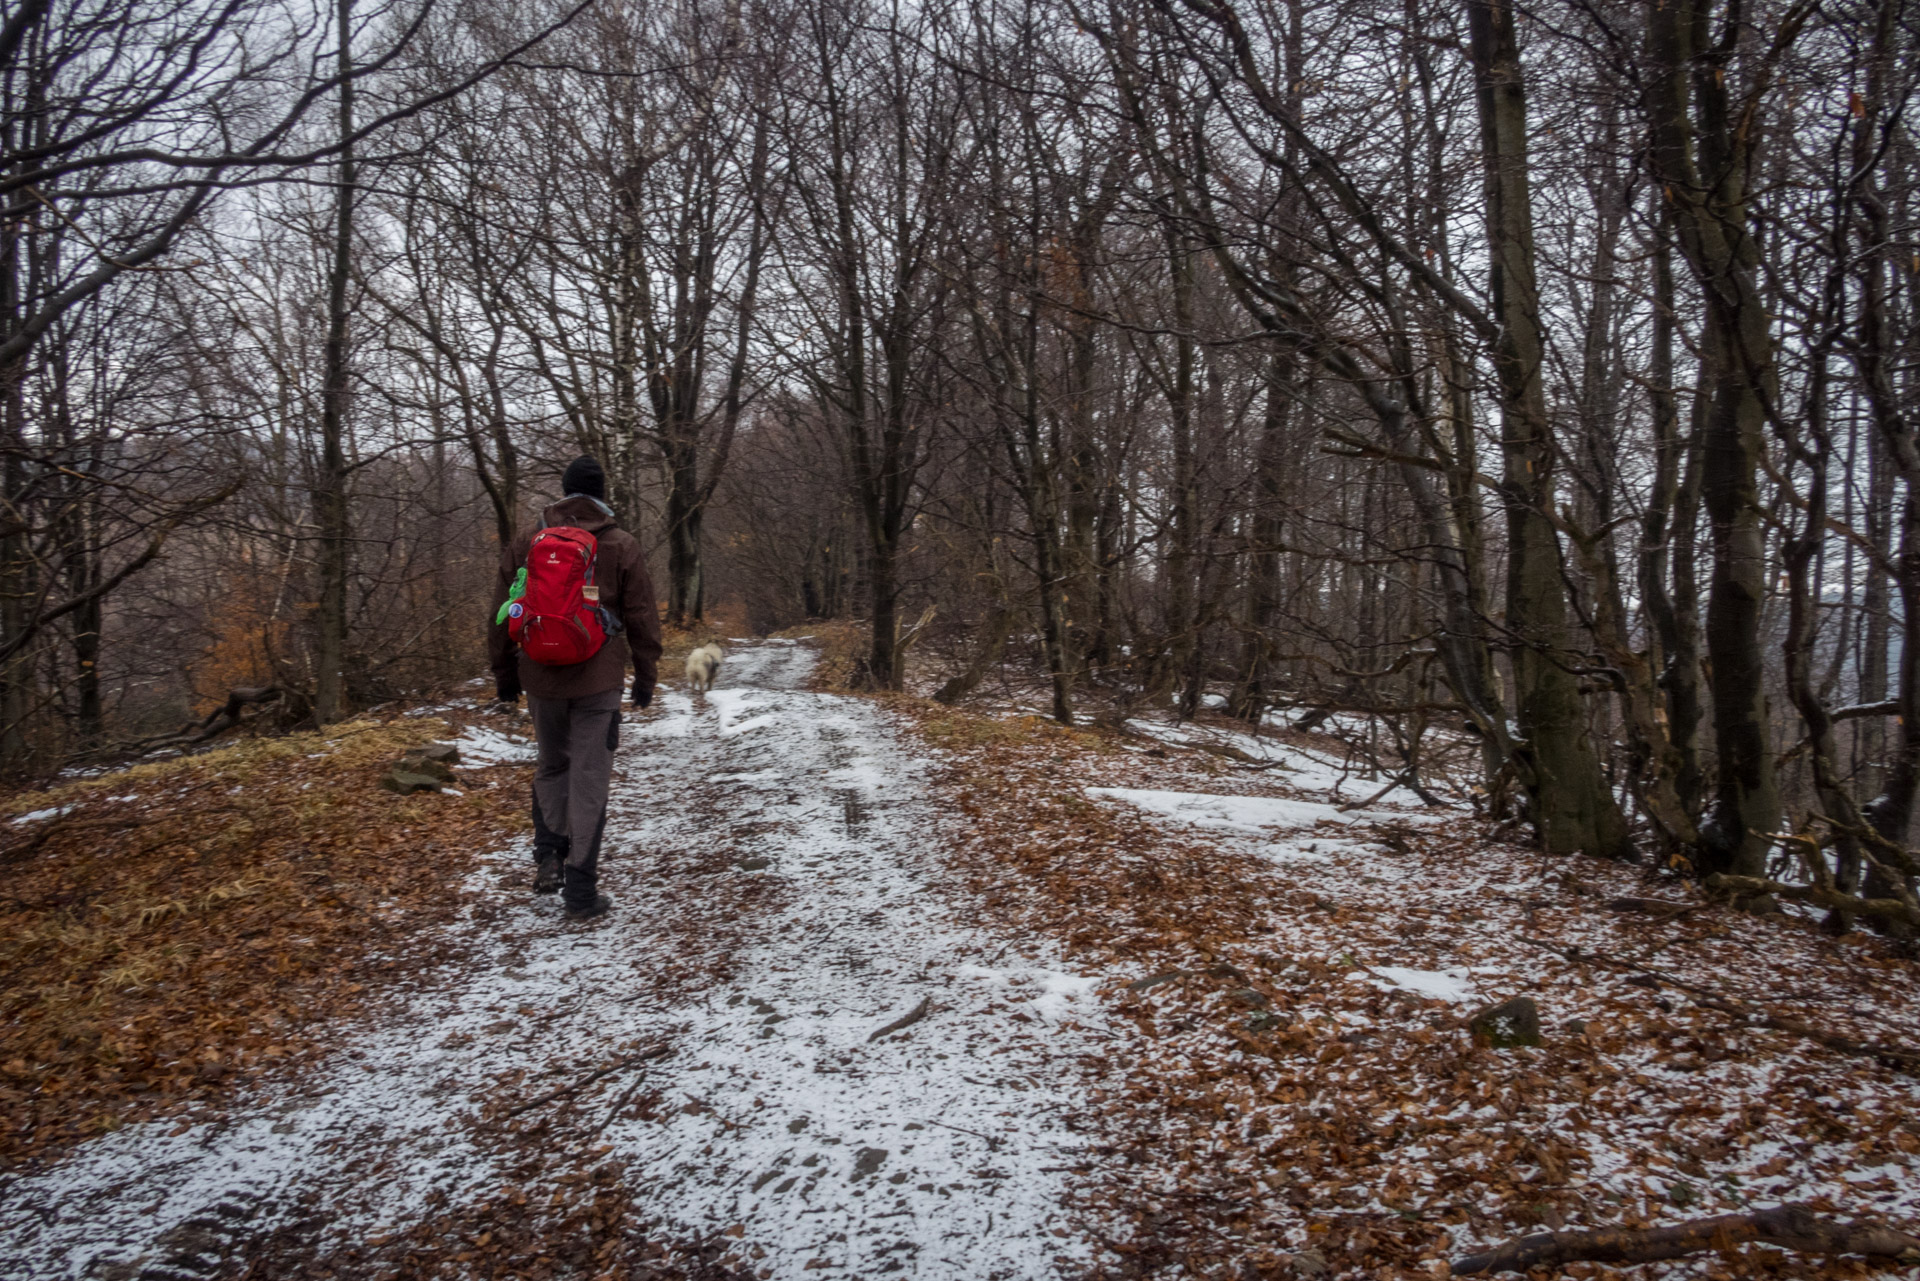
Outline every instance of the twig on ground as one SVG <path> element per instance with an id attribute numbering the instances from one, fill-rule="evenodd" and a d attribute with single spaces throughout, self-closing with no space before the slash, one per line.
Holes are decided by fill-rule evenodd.
<path id="1" fill-rule="evenodd" d="M 1920 1263 L 1920 1238 L 1867 1223 L 1840 1223 L 1818 1217 L 1805 1205 L 1784 1205 L 1772 1209 L 1700 1219 L 1660 1228 L 1638 1229 L 1617 1228 L 1537 1234 L 1511 1241 L 1493 1250 L 1461 1259 L 1451 1264 L 1454 1275 L 1487 1272 L 1525 1272 L 1536 1266 L 1554 1267 L 1576 1261 L 1635 1263 L 1674 1259 L 1758 1240 L 1802 1253 L 1863 1255 Z"/>
<path id="2" fill-rule="evenodd" d="M 872 1033 L 869 1038 L 870 1043 L 907 1027 L 925 1018 L 931 1009 L 931 996 L 922 999 L 909 1013 L 894 1021 L 889 1023 Z"/>
<path id="3" fill-rule="evenodd" d="M 611 1065 L 594 1071 L 569 1084 L 512 1109 L 503 1114 L 501 1120 L 510 1120 L 536 1108 L 573 1093 L 598 1080 L 645 1061 L 662 1057 L 670 1052 L 671 1046 L 665 1042 L 629 1056 Z"/>
<path id="4" fill-rule="evenodd" d="M 989 1145 L 990 1150 L 996 1150 L 1002 1140 L 998 1137 L 943 1122 L 927 1119 L 924 1123 L 929 1124 L 982 1139 Z"/>
<path id="5" fill-rule="evenodd" d="M 592 1143 L 625 1108 L 646 1079 L 643 1075 L 637 1076 L 616 1102 L 588 1136 L 587 1141 Z"/>

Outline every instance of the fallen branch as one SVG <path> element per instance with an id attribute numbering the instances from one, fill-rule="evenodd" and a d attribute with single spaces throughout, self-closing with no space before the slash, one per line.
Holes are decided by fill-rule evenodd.
<path id="1" fill-rule="evenodd" d="M 244 715 L 246 707 L 257 707 L 283 699 L 283 691 L 277 687 L 239 687 L 231 689 L 225 703 L 199 722 L 187 722 L 179 730 L 116 744 L 110 751 L 120 755 L 196 746 L 210 741 L 243 724 L 257 723 L 259 715 L 249 718 Z"/>
<path id="2" fill-rule="evenodd" d="M 1814 1041 L 1838 1052 L 1861 1057 L 1869 1057 L 1910 1073 L 1920 1074 L 1920 1053 L 1895 1048 L 1881 1043 L 1867 1042 L 1821 1029 L 1797 1019 L 1755 1011 L 1727 999 L 1689 991 L 1698 1003 L 1744 1019 L 1751 1019 L 1768 1028 L 1793 1034 Z"/>
<path id="3" fill-rule="evenodd" d="M 502 1116 L 501 1120 L 510 1120 L 534 1109 L 576 1092 L 594 1082 L 642 1062 L 663 1057 L 670 1052 L 671 1045 L 663 1043 L 629 1056 L 611 1065 L 594 1071 L 573 1082 L 510 1110 Z"/>
<path id="4" fill-rule="evenodd" d="M 930 1011 L 931 996 L 923 998 L 909 1013 L 879 1029 L 870 1035 L 869 1042 L 876 1041 L 890 1034 L 901 1030 L 925 1018 Z"/>
<path id="5" fill-rule="evenodd" d="M 1702 909 L 1706 904 L 1678 902 L 1656 898 L 1636 897 L 1619 897 L 1608 901 L 1606 905 L 1612 911 L 1641 913 L 1665 920 L 1676 919 Z"/>
<path id="6" fill-rule="evenodd" d="M 1191 747 L 1210 754 L 1245 764 L 1261 765 L 1260 759 L 1241 749 L 1228 744 L 1202 740 L 1198 740 L 1178 745 Z"/>
<path id="7" fill-rule="evenodd" d="M 1810 1254 L 1854 1254 L 1909 1263 L 1920 1262 L 1920 1239 L 1866 1222 L 1842 1223 L 1817 1217 L 1807 1206 L 1794 1204 L 1750 1213 L 1715 1216 L 1660 1228 L 1638 1229 L 1621 1228 L 1536 1234 L 1507 1243 L 1491 1251 L 1463 1258 L 1451 1264 L 1454 1275 L 1488 1272 L 1525 1272 L 1536 1266 L 1556 1267 L 1571 1262 L 1637 1263 L 1674 1259 L 1756 1241 Z"/>
<path id="8" fill-rule="evenodd" d="M 1402 772 L 1391 775 L 1388 783 L 1366 799 L 1342 804 L 1336 807 L 1342 813 L 1368 808 L 1398 788 L 1405 787 L 1416 794 L 1424 804 L 1430 807 L 1444 807 L 1446 803 L 1435 796 L 1418 782 L 1416 772 L 1411 766 Z"/>
<path id="9" fill-rule="evenodd" d="M 1768 1013 L 1646 966 L 1588 952 L 1577 947 L 1564 948 L 1547 941 L 1519 935 L 1520 941 L 1555 952 L 1578 964 L 1600 964 L 1642 973 L 1688 994 L 1698 1004 L 1733 1016 L 1741 1021 L 1800 1036 L 1845 1054 L 1872 1058 L 1909 1073 L 1920 1074 L 1920 1052 L 1908 1051 L 1879 1043 L 1867 1042 L 1815 1027 L 1797 1019 Z"/>
<path id="10" fill-rule="evenodd" d="M 1833 710 L 1830 714 L 1829 719 L 1836 722 L 1851 719 L 1880 716 L 1898 715 L 1900 708 L 1900 701 L 1896 699 L 1870 703 L 1849 705 Z"/>
<path id="11" fill-rule="evenodd" d="M 1767 894 L 1807 902 L 1842 912 L 1884 920 L 1901 922 L 1920 927 L 1920 911 L 1897 899 L 1867 899 L 1817 885 L 1800 885 L 1753 877 L 1736 876 L 1714 873 L 1705 880 L 1709 888 L 1728 891 L 1744 896 Z"/>

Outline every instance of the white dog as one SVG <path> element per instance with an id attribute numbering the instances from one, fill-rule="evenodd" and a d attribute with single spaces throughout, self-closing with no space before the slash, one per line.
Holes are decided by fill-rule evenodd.
<path id="1" fill-rule="evenodd" d="M 723 654 L 721 646 L 717 643 L 710 644 L 696 649 L 689 655 L 686 665 L 686 678 L 693 691 L 704 693 L 712 688 L 713 682 L 721 665 Z"/>

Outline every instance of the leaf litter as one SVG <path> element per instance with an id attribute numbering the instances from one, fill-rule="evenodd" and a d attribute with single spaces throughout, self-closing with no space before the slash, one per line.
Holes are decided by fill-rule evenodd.
<path id="1" fill-rule="evenodd" d="M 631 734 L 607 870 L 631 923 L 569 929 L 524 894 L 525 867 L 501 839 L 523 823 L 524 769 L 472 771 L 499 784 L 462 797 L 374 798 L 373 834 L 356 843 L 353 821 L 271 808 L 375 773 L 398 740 L 244 746 L 264 759 L 214 780 L 200 757 L 9 802 L 6 813 L 72 806 L 71 828 L 25 862 L 10 925 L 49 921 L 81 894 L 151 974 L 134 985 L 81 992 L 57 1037 L 49 1013 L 9 1019 L 7 1053 L 40 1074 L 13 1107 L 0 1248 L 9 1275 L 73 1275 L 91 1262 L 271 1276 L 757 1277 L 844 1275 L 1149 1277 L 1443 1277 L 1447 1258 L 1533 1230 L 1655 1224 L 1790 1201 L 1912 1229 L 1916 1080 L 1838 1041 L 1911 1046 L 1920 1027 L 1912 964 L 1877 939 L 1822 937 L 1804 919 L 1737 916 L 1646 869 L 1538 857 L 1463 813 L 1396 806 L 1307 736 L 1253 739 L 1216 726 L 1146 729 L 1166 745 L 919 705 L 802 696 L 807 660 L 797 655 L 709 705 L 669 692 Z M 1868 1276 L 1868 1265 L 1757 1248 L 1630 1268 L 1572 1264 L 1564 1275 L 1645 1277 Z M 1478 1048 L 1465 1028 L 1472 1010 L 1516 994 L 1538 1001 L 1546 1033 L 1538 1049 Z M 430 904 L 381 868 L 430 829 L 441 833 L 447 875 Z M 34 1199 L 56 1190 L 93 1253 L 53 1268 Z M 240 912 L 291 960 L 230 982 Z M 473 742 L 524 754 L 524 724 L 444 706 Z M 45 944 L 8 959 L 46 1003 L 62 973 Z M 238 794 L 252 807 L 233 848 L 193 835 Z M 318 850 L 353 901 L 285 888 Z M 77 1033 L 170 1025 L 172 1034 L 112 1043 L 111 1077 Z M 78 827 L 123 822 L 159 802 L 175 816 L 147 827 Z M 207 957 L 229 962 L 221 981 L 194 977 Z M 1672 912 L 1621 908 L 1653 894 Z M 1226 756 L 1183 735 L 1237 744 Z"/>
<path id="2" fill-rule="evenodd" d="M 922 712 L 922 730 L 949 750 L 934 792 L 953 807 L 976 890 L 1001 920 L 1067 940 L 1069 962 L 1105 972 L 1104 1000 L 1141 1034 L 1121 1064 L 1126 1084 L 1101 1100 L 1117 1160 L 1090 1174 L 1078 1194 L 1126 1220 L 1111 1276 L 1439 1276 L 1470 1247 L 1559 1227 L 1644 1226 L 1788 1202 L 1912 1229 L 1920 1208 L 1920 1080 L 1885 1063 L 1726 1013 L 1745 1009 L 1854 1040 L 1910 1048 L 1920 1030 L 1914 963 L 1871 936 L 1826 937 L 1804 918 L 1743 916 L 1695 897 L 1689 885 L 1645 868 L 1557 858 L 1488 838 L 1487 824 L 1448 809 L 1331 810 L 1347 778 L 1328 779 L 1323 749 L 1297 771 L 1244 770 L 1201 752 L 1138 753 L 1123 739 L 1024 722 L 1022 737 L 945 710 Z M 1573 1277 L 1881 1276 L 1862 1259 L 1823 1260 L 1757 1248 L 1633 1268 L 1570 1264 Z M 1520 994 L 1536 999 L 1548 1028 L 1539 1049 L 1481 1049 L 1465 1027 L 1472 1010 Z M 1699 910 L 1652 916 L 1620 908 L 1651 891 Z M 1283 758 L 1288 747 L 1265 738 L 1260 757 Z"/>
<path id="3" fill-rule="evenodd" d="M 219 1107 L 242 1085 L 322 1053 L 330 1028 L 454 944 L 436 928 L 458 905 L 444 890 L 479 849 L 524 824 L 522 796 L 486 771 L 467 771 L 469 795 L 397 797 L 377 789 L 378 773 L 401 753 L 449 732 L 444 721 L 416 720 L 403 724 L 361 721 L 316 734 L 249 740 L 208 753 L 154 762 L 0 802 L 7 809 L 51 817 L 0 842 L 9 887 L 0 905 L 0 974 L 6 975 L 0 1055 L 0 1171 L 45 1162 L 85 1138 L 154 1117 Z"/>

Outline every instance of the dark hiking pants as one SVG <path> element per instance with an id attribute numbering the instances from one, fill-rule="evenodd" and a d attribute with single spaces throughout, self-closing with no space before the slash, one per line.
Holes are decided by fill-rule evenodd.
<path id="1" fill-rule="evenodd" d="M 565 860 L 563 899 L 567 907 L 588 908 L 594 901 L 597 888 L 597 865 L 604 828 L 614 751 L 617 746 L 622 691 L 618 688 L 576 699 L 549 699 L 528 695 L 538 749 L 538 759 L 533 786 L 533 811 L 536 858 L 549 851 L 560 852 Z"/>

